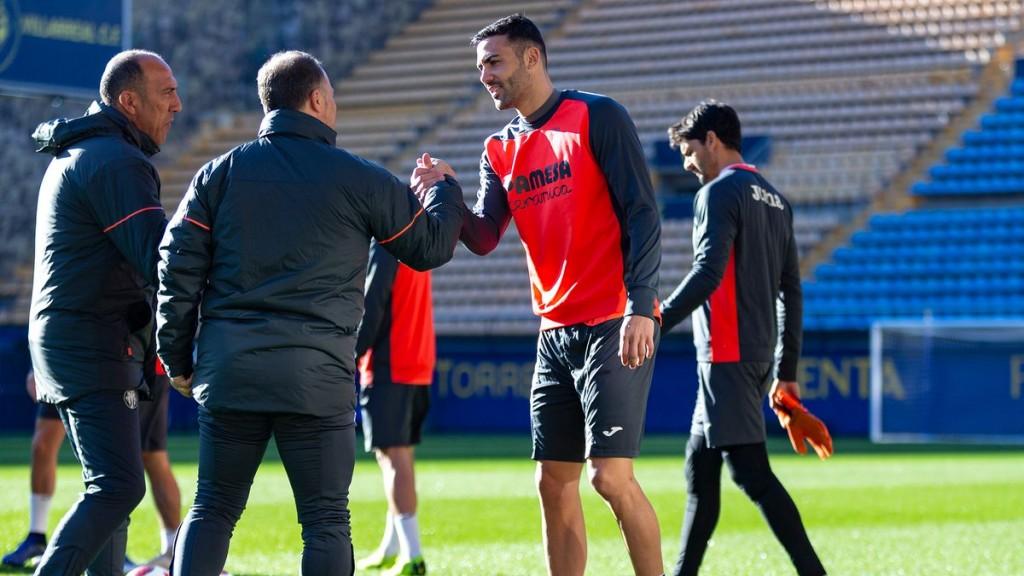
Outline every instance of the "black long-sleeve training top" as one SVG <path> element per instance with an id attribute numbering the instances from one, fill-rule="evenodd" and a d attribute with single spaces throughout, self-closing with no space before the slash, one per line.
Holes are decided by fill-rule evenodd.
<path id="1" fill-rule="evenodd" d="M 702 187 L 695 197 L 693 235 L 694 261 L 692 270 L 662 306 L 663 328 L 665 333 L 693 312 L 693 334 L 699 362 L 778 362 L 777 373 L 781 380 L 795 380 L 802 339 L 802 298 L 797 247 L 793 231 L 793 213 L 789 202 L 751 165 L 736 164 L 726 168 L 716 179 Z"/>

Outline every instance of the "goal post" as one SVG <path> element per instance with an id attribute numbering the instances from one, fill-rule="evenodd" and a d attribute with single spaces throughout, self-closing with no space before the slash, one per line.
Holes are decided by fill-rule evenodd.
<path id="1" fill-rule="evenodd" d="M 1024 321 L 964 321 L 925 319 L 915 321 L 881 321 L 873 323 L 870 334 L 870 434 L 873 442 L 1024 444 Z"/>

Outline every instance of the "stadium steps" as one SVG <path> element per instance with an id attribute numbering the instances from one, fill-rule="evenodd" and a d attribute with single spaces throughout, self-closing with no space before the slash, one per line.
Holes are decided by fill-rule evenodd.
<path id="1" fill-rule="evenodd" d="M 232 140 L 231 135 L 239 135 L 237 143 L 245 141 L 240 136 L 243 130 L 252 125 L 254 120 L 258 124 L 258 117 L 252 114 L 226 115 L 217 122 L 206 122 L 185 148 L 172 159 L 159 158 L 157 168 L 161 178 L 161 201 L 168 216 L 174 213 L 194 176 L 201 166 L 227 149 L 212 154 L 212 142 L 225 139 Z M 256 133 L 254 129 L 249 132 L 250 138 Z"/>
<path id="2" fill-rule="evenodd" d="M 1023 318 L 1024 309 L 1024 261 L 1019 256 L 1024 248 L 1024 191 L 979 201 L 967 188 L 960 197 L 937 202 L 925 197 L 913 197 L 914 183 L 930 174 L 943 174 L 937 168 L 954 156 L 963 133 L 980 123 L 983 131 L 993 116 L 984 113 L 1005 106 L 1007 92 L 1017 93 L 1016 82 L 1007 72 L 1014 56 L 1009 46 L 1000 49 L 978 78 L 982 89 L 978 97 L 948 127 L 887 190 L 874 204 L 842 230 L 844 236 L 827 261 L 816 266 L 813 280 L 805 282 L 806 326 L 821 329 L 866 329 L 874 319 L 918 317 L 928 314 L 939 318 Z M 1011 163 L 989 162 L 982 156 L 966 159 L 965 166 L 984 170 L 987 177 L 999 177 L 999 170 L 1013 169 Z"/>
<path id="3" fill-rule="evenodd" d="M 490 105 L 490 98 L 480 85 L 475 65 L 475 53 L 468 43 L 469 38 L 484 25 L 502 16 L 518 12 L 524 12 L 534 19 L 540 14 L 546 16 L 536 20 L 548 40 L 562 37 L 566 23 L 574 20 L 582 9 L 593 0 L 558 0 L 554 2 L 534 3 L 511 2 L 505 1 L 492 3 L 485 8 L 466 2 L 447 0 L 439 3 L 434 10 L 425 10 L 420 20 L 434 20 L 438 18 L 436 12 L 451 10 L 457 8 L 473 15 L 473 19 L 468 20 L 471 29 L 458 46 L 442 47 L 438 58 L 443 57 L 448 62 L 440 69 L 461 69 L 465 79 L 463 89 L 458 91 L 457 97 L 424 128 L 417 139 L 405 143 L 387 165 L 392 172 L 403 178 L 410 172 L 416 158 L 424 152 L 430 152 L 438 141 L 439 134 L 454 123 L 464 120 L 468 113 Z M 458 170 L 468 202 L 475 198 L 477 181 L 475 167 L 471 171 Z M 371 61 L 387 60 L 389 55 L 399 51 L 386 48 L 371 57 Z M 482 150 L 482 142 L 488 131 L 475 140 L 477 146 Z M 501 124 L 500 120 L 491 129 L 497 129 Z M 479 149 L 476 154 L 479 159 Z"/>
<path id="4" fill-rule="evenodd" d="M 527 1 L 502 0 L 485 4 L 455 0 L 442 0 L 422 11 L 419 17 L 390 39 L 382 49 L 373 52 L 346 77 L 334 79 L 338 104 L 338 145 L 388 167 L 400 178 L 406 178 L 420 149 L 420 144 L 477 96 L 480 90 L 468 40 L 483 25 L 499 17 L 525 9 L 546 27 L 545 33 L 555 34 L 559 24 L 566 15 L 573 14 L 581 0 Z M 255 113 L 239 115 L 204 127 L 196 138 L 171 162 L 161 166 L 163 204 L 169 213 L 175 210 L 196 172 L 206 162 L 255 136 L 262 115 Z M 418 65 L 427 53 L 430 59 Z"/>
<path id="5" fill-rule="evenodd" d="M 893 179 L 871 203 L 846 225 L 838 227 L 825 237 L 801 264 L 804 278 L 813 279 L 815 267 L 829 259 L 837 248 L 848 243 L 855 232 L 863 228 L 872 214 L 903 210 L 913 207 L 915 202 L 907 193 L 913 184 L 923 178 L 931 167 L 943 158 L 947 150 L 953 146 L 967 129 L 977 124 L 982 114 L 991 109 L 995 100 L 1005 92 L 1012 78 L 1006 71 L 1013 58 L 1013 50 L 1010 45 L 1001 46 L 978 76 L 979 92 L 958 115 L 951 118 L 946 127 L 913 160 L 902 173 Z"/>
<path id="6" fill-rule="evenodd" d="M 797 234 L 803 251 L 829 238 L 833 247 L 844 237 L 833 232 L 893 183 L 925 161 L 930 142 L 954 130 L 948 121 L 970 114 L 979 89 L 986 90 L 977 73 L 991 49 L 1019 30 L 1019 0 L 939 0 L 949 11 L 921 9 L 921 0 L 711 0 L 634 2 L 629 0 L 564 0 L 479 3 L 469 0 L 439 0 L 337 83 L 341 145 L 385 165 L 404 180 L 419 152 L 428 151 L 453 162 L 471 203 L 477 186 L 476 171 L 483 138 L 505 122 L 478 84 L 468 37 L 491 19 L 527 8 L 527 14 L 542 24 L 552 56 L 552 74 L 557 86 L 596 90 L 611 95 L 630 108 L 646 146 L 664 137 L 664 128 L 699 101 L 710 96 L 735 104 L 755 133 L 773 136 L 774 157 L 764 172 L 780 184 L 797 207 Z M 526 333 L 536 330 L 536 320 L 530 315 L 524 255 L 513 226 L 495 254 L 484 261 L 460 247 L 453 262 L 436 273 L 439 334 Z M 164 171 L 165 197 L 182 194 L 200 164 L 254 135 L 258 116 L 215 128 Z M 666 294 L 689 267 L 689 226 L 666 220 L 663 290 Z M 830 250 L 803 253 L 806 266 L 819 262 Z M 738 9 L 758 17 L 738 25 L 734 19 Z M 784 61 L 757 65 L 756 58 L 776 54 Z M 716 48 L 708 51 L 684 39 L 695 40 Z M 882 197 L 872 207 L 888 207 L 890 200 Z M 806 117 L 792 115 L 793 109 L 807 109 Z M 656 52 L 659 64 L 644 64 Z"/>
<path id="7" fill-rule="evenodd" d="M 33 263 L 31 262 L 21 263 L 14 267 L 11 278 L 0 284 L 0 325 L 10 324 L 27 325 L 29 318 L 33 277 Z"/>
<path id="8" fill-rule="evenodd" d="M 450 114 L 477 96 L 479 89 L 473 49 L 468 45 L 472 35 L 489 22 L 524 9 L 545 33 L 552 33 L 559 28 L 566 15 L 574 11 L 582 0 L 519 1 L 501 0 L 485 3 L 454 2 L 443 0 L 422 11 L 418 19 L 390 38 L 383 48 L 370 56 L 364 64 L 357 66 L 350 77 L 337 84 L 337 96 L 343 106 L 362 108 L 379 106 L 385 103 L 401 103 L 426 102 L 448 108 Z M 436 119 L 443 121 L 447 114 L 442 114 Z"/>
<path id="9" fill-rule="evenodd" d="M 437 116 L 437 109 L 425 106 L 385 106 L 373 109 L 364 109 L 346 114 L 345 104 L 341 102 L 338 123 L 338 145 L 364 157 L 382 163 L 387 161 L 397 154 L 404 142 L 418 138 L 420 133 Z M 236 115 L 220 125 L 206 125 L 183 153 L 177 156 L 171 164 L 159 166 L 162 181 L 162 203 L 170 215 L 175 210 L 195 174 L 205 163 L 256 136 L 262 116 L 255 114 Z"/>
<path id="10" fill-rule="evenodd" d="M 964 27 L 935 28 L 935 34 L 894 31 L 880 24 L 860 21 L 820 3 L 773 1 L 741 2 L 643 3 L 603 0 L 587 4 L 565 23 L 560 37 L 548 36 L 553 78 L 558 87 L 591 88 L 615 97 L 631 111 L 646 146 L 664 135 L 664 128 L 700 100 L 710 96 L 736 104 L 755 132 L 773 135 L 777 155 L 765 169 L 767 176 L 785 183 L 797 202 L 798 221 L 820 213 L 827 216 L 822 227 L 797 230 L 802 248 L 812 246 L 848 217 L 843 206 L 861 207 L 902 172 L 923 146 L 935 138 L 977 96 L 977 65 L 985 56 L 964 51 L 966 46 L 987 49 L 1001 40 L 990 35 L 960 42 L 938 40 L 964 33 Z M 457 287 L 456 297 L 439 296 L 439 334 L 488 331 L 487 322 L 506 319 L 515 310 L 526 310 L 510 302 L 499 311 L 474 305 L 480 295 L 491 294 L 487 301 L 505 302 L 507 291 L 490 290 L 495 277 L 522 266 L 522 254 L 515 237 L 510 233 L 501 244 L 513 243 L 506 255 L 494 256 L 502 265 L 491 266 L 461 250 L 452 263 L 435 273 L 440 292 Z M 805 38 L 785 38 L 794 51 L 814 47 L 822 29 L 840 31 L 846 39 L 843 50 L 817 51 L 822 62 L 796 74 L 772 75 L 756 70 L 743 57 L 747 52 L 780 49 L 761 37 L 747 38 L 745 28 L 708 26 L 703 29 L 675 26 L 673 22 L 728 22 L 738 6 L 766 16 L 750 24 L 763 27 L 804 25 Z M 475 172 L 483 138 L 503 124 L 486 95 L 480 94 L 420 142 L 421 148 L 452 162 L 463 182 L 468 203 L 474 200 Z M 696 74 L 666 71 L 665 67 L 623 66 L 619 52 L 644 54 L 649 46 L 664 61 L 674 53 L 669 46 L 680 28 L 708 35 L 727 52 L 726 47 L 737 49 L 735 69 Z M 681 279 L 690 263 L 688 229 L 664 221 L 662 290 L 665 294 Z M 910 55 L 888 60 L 859 55 L 856 38 L 883 38 Z M 697 50 L 691 59 L 672 60 L 674 67 L 683 62 L 705 69 L 719 60 Z M 837 174 L 801 163 L 798 159 L 813 156 L 834 163 Z M 806 108 L 813 122 L 786 115 L 794 109 Z M 985 20 L 980 32 L 1014 27 Z M 836 158 L 851 154 L 858 158 L 846 166 Z M 795 54 L 786 57 L 795 62 L 810 56 Z M 457 304 L 466 292 L 479 296 Z M 512 273 L 506 281 L 525 283 Z"/>

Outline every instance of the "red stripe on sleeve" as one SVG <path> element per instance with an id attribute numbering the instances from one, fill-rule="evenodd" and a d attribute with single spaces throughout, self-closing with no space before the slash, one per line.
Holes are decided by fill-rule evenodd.
<path id="1" fill-rule="evenodd" d="M 152 206 L 137 210 L 126 216 L 114 223 L 104 229 L 102 233 L 107 233 L 119 226 L 128 220 L 132 218 L 141 213 L 156 210 L 163 210 L 162 206 Z"/>
<path id="2" fill-rule="evenodd" d="M 196 220 L 189 217 L 184 217 L 184 221 L 185 220 L 209 232 L 211 230 L 210 226 L 200 222 Z"/>
<path id="3" fill-rule="evenodd" d="M 385 240 L 379 240 L 379 244 L 383 245 L 391 242 L 395 240 L 405 233 L 408 229 L 412 227 L 416 220 L 420 215 L 424 213 L 425 210 L 422 206 L 419 211 L 415 214 L 410 222 L 401 230 L 397 233 L 391 237 Z"/>
<path id="4" fill-rule="evenodd" d="M 711 362 L 715 363 L 740 361 L 740 352 L 738 322 L 734 248 L 731 248 L 727 265 L 722 281 L 709 300 L 710 311 L 709 326 L 711 350 Z"/>

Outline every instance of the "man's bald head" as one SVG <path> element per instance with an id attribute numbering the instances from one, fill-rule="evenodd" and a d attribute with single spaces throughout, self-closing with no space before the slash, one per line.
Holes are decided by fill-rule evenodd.
<path id="1" fill-rule="evenodd" d="M 155 60 L 167 67 L 162 57 L 151 51 L 133 49 L 121 52 L 113 57 L 107 64 L 100 82 L 100 96 L 103 103 L 113 107 L 122 91 L 133 90 L 141 93 L 145 75 L 143 66 L 148 61 Z"/>
<path id="2" fill-rule="evenodd" d="M 101 79 L 100 88 L 101 99 L 105 104 L 118 110 L 140 131 L 149 136 L 158 146 L 164 144 L 175 115 L 183 109 L 177 91 L 177 82 L 169 66 L 158 54 L 142 50 L 129 50 L 115 55 L 108 63 Z"/>

